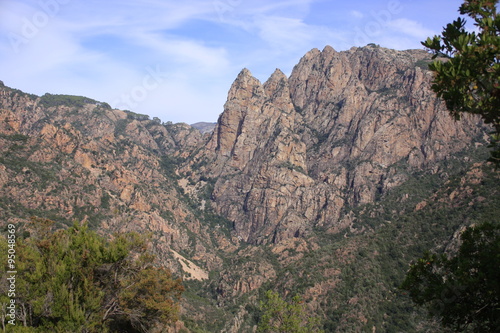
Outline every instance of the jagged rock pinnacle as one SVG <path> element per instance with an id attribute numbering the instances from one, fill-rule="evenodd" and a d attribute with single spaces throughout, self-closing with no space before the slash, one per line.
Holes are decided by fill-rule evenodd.
<path id="1" fill-rule="evenodd" d="M 249 69 L 245 68 L 243 68 L 238 75 L 237 79 L 241 77 L 253 77 L 253 74 L 251 73 Z"/>
<path id="2" fill-rule="evenodd" d="M 271 97 L 272 96 L 278 91 L 284 88 L 286 88 L 286 95 L 290 96 L 289 95 L 288 86 L 288 79 L 286 75 L 279 69 L 277 68 L 269 78 L 264 84 L 264 89 L 267 95 Z"/>
<path id="3" fill-rule="evenodd" d="M 285 74 L 278 68 L 276 68 L 276 69 L 273 73 L 269 79 L 269 80 L 273 79 L 277 79 L 279 80 L 283 78 L 287 78 Z"/>
<path id="4" fill-rule="evenodd" d="M 336 52 L 334 48 L 328 45 L 326 45 L 323 50 L 322 52 L 325 53 L 334 53 Z"/>
<path id="5" fill-rule="evenodd" d="M 461 137 L 460 142 L 468 142 L 475 132 L 474 126 L 459 128 L 443 111 L 429 87 L 429 79 L 415 64 L 430 57 L 423 51 L 398 51 L 379 48 L 337 52 L 329 45 L 321 51 L 316 48 L 308 52 L 295 67 L 288 78 L 278 68 L 262 86 L 246 68 L 241 72 L 234 84 L 216 133 L 208 145 L 213 155 L 209 168 L 212 175 L 232 175 L 226 180 L 218 183 L 214 191 L 214 206 L 234 223 L 235 229 L 244 240 L 252 242 L 273 235 L 273 241 L 291 237 L 304 228 L 311 219 L 323 225 L 336 226 L 342 218 L 341 213 L 346 202 L 353 205 L 373 202 L 379 188 L 385 190 L 400 185 L 405 175 L 395 173 L 390 166 L 405 160 L 414 168 L 422 168 L 461 148 L 450 141 L 448 137 Z M 364 161 L 351 166 L 352 161 Z"/>

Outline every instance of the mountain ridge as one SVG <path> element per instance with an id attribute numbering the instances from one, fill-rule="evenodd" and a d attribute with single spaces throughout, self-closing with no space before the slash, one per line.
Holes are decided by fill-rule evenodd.
<path id="1" fill-rule="evenodd" d="M 433 96 L 430 87 L 430 74 L 414 64 L 430 57 L 423 51 L 394 51 L 377 47 L 357 48 L 338 53 L 329 46 L 322 51 L 314 48 L 304 56 L 288 78 L 279 69 L 263 84 L 252 76 L 249 70 L 243 69 L 234 82 L 228 94 L 228 100 L 205 150 L 195 158 L 206 160 L 207 167 L 201 172 L 215 177 L 237 174 L 228 184 L 216 183 L 214 194 L 217 211 L 236 223 L 235 227 L 245 240 L 255 241 L 259 236 L 250 236 L 256 229 L 270 237 L 277 233 L 276 225 L 290 220 L 291 227 L 282 226 L 287 236 L 303 232 L 304 219 L 295 212 L 309 220 L 323 211 L 339 220 L 343 204 L 339 199 L 343 197 L 348 204 L 369 203 L 374 200 L 376 193 L 397 185 L 402 176 L 389 167 L 406 158 L 410 168 L 422 169 L 454 151 L 462 150 L 466 142 L 475 136 L 482 141 L 478 119 L 456 123 L 447 113 L 443 104 L 434 97 L 423 100 L 421 96 Z M 295 181 L 281 195 L 289 199 L 291 193 L 297 194 L 294 202 L 275 202 L 276 194 L 267 194 L 270 190 L 279 193 L 284 178 Z M 253 183 L 251 189 L 237 182 L 238 177 L 249 177 Z M 332 163 L 340 166 L 363 160 L 353 171 L 346 166 L 332 170 Z M 239 197 L 240 206 L 227 205 L 228 197 Z M 318 219 L 321 225 L 334 225 L 323 217 Z M 251 225 L 242 226 L 236 221 L 251 220 Z M 262 179 L 261 190 L 255 187 L 257 179 Z M 273 190 L 269 182 L 279 177 Z M 450 143 L 449 137 L 455 137 L 457 147 Z M 340 192 L 346 190 L 352 192 L 347 197 Z M 273 220 L 274 226 L 266 226 L 268 220 Z M 292 212 L 288 218 L 287 211 L 291 205 Z M 296 205 L 305 201 L 302 208 Z M 436 141 L 446 144 L 437 146 Z M 266 208 L 261 212 L 257 206 Z"/>
<path id="2" fill-rule="evenodd" d="M 51 218 L 63 228 L 75 219 L 88 223 L 104 235 L 131 230 L 151 234 L 151 248 L 157 256 L 157 264 L 169 267 L 175 275 L 183 277 L 188 291 L 183 303 L 185 327 L 195 333 L 199 327 L 210 331 L 251 332 L 258 318 L 257 304 L 266 289 L 278 289 L 285 295 L 302 294 L 310 312 L 319 314 L 327 331 L 394 330 L 418 331 L 418 327 L 430 327 L 425 319 L 414 320 L 417 311 L 394 289 L 407 264 L 423 250 L 447 242 L 460 227 L 495 215 L 498 175 L 484 162 L 487 128 L 475 117 L 456 123 L 430 89 L 431 73 L 424 68 L 431 57 L 423 50 L 396 51 L 373 46 L 338 52 L 329 47 L 307 51 L 288 77 L 278 68 L 263 84 L 244 68 L 230 87 L 224 109 L 212 131 L 204 134 L 187 124 L 163 123 L 132 112 L 112 109 L 107 104 L 85 103 L 81 106 L 53 100 L 50 104 L 40 103 L 40 97 L 0 86 L 0 217 L 3 223 L 17 223 L 22 230 L 31 216 Z"/>

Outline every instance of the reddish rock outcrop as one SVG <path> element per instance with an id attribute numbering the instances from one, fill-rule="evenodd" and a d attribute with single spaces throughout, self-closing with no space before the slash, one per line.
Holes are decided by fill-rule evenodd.
<path id="1" fill-rule="evenodd" d="M 444 106 L 430 89 L 431 73 L 423 67 L 430 61 L 427 53 L 420 50 L 398 51 L 377 47 L 354 48 L 340 53 L 328 46 L 322 51 L 314 48 L 304 56 L 288 78 L 278 69 L 263 85 L 245 68 L 238 76 L 230 89 L 224 110 L 207 145 L 196 157 L 195 161 L 206 161 L 200 173 L 218 179 L 212 195 L 217 212 L 234 222 L 235 232 L 246 241 L 257 243 L 281 240 L 306 234 L 308 229 L 316 225 L 328 226 L 337 229 L 343 209 L 348 205 L 357 205 L 373 202 L 376 196 L 404 182 L 407 172 L 432 169 L 434 164 L 476 140 L 481 140 L 481 127 L 477 119 L 471 119 L 458 123 L 449 116 Z"/>

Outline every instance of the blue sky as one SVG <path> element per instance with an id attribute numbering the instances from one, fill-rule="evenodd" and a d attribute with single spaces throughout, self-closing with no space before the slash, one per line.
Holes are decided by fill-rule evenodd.
<path id="1" fill-rule="evenodd" d="M 81 95 L 109 103 L 114 107 L 158 117 L 163 121 L 184 122 L 215 121 L 221 112 L 231 84 L 242 68 L 246 67 L 263 83 L 277 67 L 288 75 L 304 54 L 313 48 L 323 49 L 327 44 L 339 51 L 372 43 L 395 49 L 421 48 L 420 41 L 441 32 L 443 26 L 457 18 L 461 0 L 255 0 L 61 0 L 0 0 L 0 78 L 6 85 L 39 95 L 46 93 Z"/>

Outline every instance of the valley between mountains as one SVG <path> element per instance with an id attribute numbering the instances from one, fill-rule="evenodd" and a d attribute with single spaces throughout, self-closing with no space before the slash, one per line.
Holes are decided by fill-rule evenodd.
<path id="1" fill-rule="evenodd" d="M 289 77 L 277 69 L 264 84 L 255 78 L 247 68 L 241 71 L 229 89 L 227 100 L 214 128 L 199 130 L 187 124 L 165 122 L 129 111 L 113 109 L 107 104 L 83 97 L 56 95 L 35 96 L 0 84 L 0 221 L 3 226 L 13 222 L 21 229 L 33 216 L 55 220 L 59 228 L 66 228 L 78 219 L 108 238 L 112 233 L 133 231 L 150 235 L 150 247 L 158 263 L 182 278 L 186 289 L 182 302 L 181 320 L 171 328 L 172 332 L 253 332 L 259 319 L 259 303 L 267 290 L 274 290 L 287 297 L 302 295 L 308 313 L 318 317 L 325 332 L 440 332 L 399 288 L 411 261 L 419 258 L 425 250 L 448 251 L 455 246 L 458 231 L 471 224 L 496 220 L 500 217 L 499 174 L 488 162 L 488 129 L 478 118 L 466 117 L 456 122 L 431 90 L 432 74 L 427 68 L 431 56 L 423 50 L 397 51 L 371 45 L 339 52 L 328 46 L 310 51 L 301 58 Z"/>

